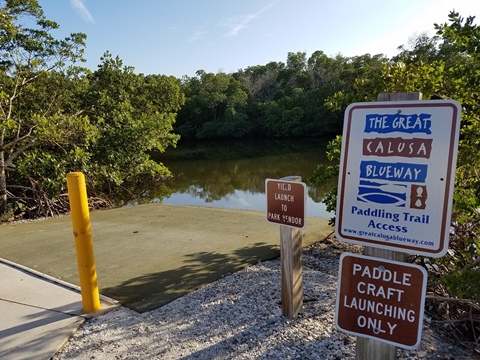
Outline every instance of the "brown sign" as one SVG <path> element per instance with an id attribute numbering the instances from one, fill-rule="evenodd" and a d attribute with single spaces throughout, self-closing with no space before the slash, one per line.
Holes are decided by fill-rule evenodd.
<path id="1" fill-rule="evenodd" d="M 339 283 L 337 293 L 335 323 L 338 329 L 353 335 L 370 338 L 408 349 L 414 349 L 420 344 L 422 328 L 427 275 L 425 269 L 416 265 L 354 254 L 343 253 L 340 260 Z"/>
<path id="2" fill-rule="evenodd" d="M 297 182 L 280 180 L 266 179 L 266 191 L 267 207 L 266 215 L 267 221 L 291 227 L 303 229 L 305 228 L 306 185 L 301 182 Z"/>
<path id="3" fill-rule="evenodd" d="M 433 139 L 419 139 L 415 138 L 411 139 L 405 139 L 398 137 L 396 138 L 379 138 L 363 139 L 363 149 L 362 154 L 365 156 L 372 156 L 387 157 L 396 156 L 406 158 L 424 158 L 429 159 L 431 152 Z"/>

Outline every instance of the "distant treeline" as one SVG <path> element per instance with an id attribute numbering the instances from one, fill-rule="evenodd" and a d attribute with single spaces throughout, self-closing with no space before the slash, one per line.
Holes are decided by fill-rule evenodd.
<path id="1" fill-rule="evenodd" d="M 306 52 L 288 53 L 286 62 L 271 62 L 265 65 L 252 66 L 230 74 L 220 72 L 215 74 L 199 70 L 194 77 L 185 76 L 180 80 L 182 89 L 185 95 L 185 104 L 178 113 L 174 129 L 185 140 L 217 138 L 270 137 L 298 137 L 331 135 L 341 133 L 343 117 L 340 112 L 330 110 L 325 103 L 328 98 L 339 92 L 346 93 L 352 90 L 357 78 L 370 78 L 379 77 L 383 66 L 390 60 L 382 55 L 372 56 L 368 54 L 352 57 L 345 57 L 341 55 L 330 57 L 321 51 L 317 51 L 307 58 Z"/>

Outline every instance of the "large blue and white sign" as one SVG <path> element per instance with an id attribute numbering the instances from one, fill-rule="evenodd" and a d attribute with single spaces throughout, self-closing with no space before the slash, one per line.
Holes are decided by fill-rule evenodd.
<path id="1" fill-rule="evenodd" d="M 447 100 L 426 101 L 354 103 L 345 110 L 337 205 L 336 236 L 344 241 L 404 252 L 436 257 L 444 255 L 448 248 L 448 244 L 461 108 L 459 102 Z"/>

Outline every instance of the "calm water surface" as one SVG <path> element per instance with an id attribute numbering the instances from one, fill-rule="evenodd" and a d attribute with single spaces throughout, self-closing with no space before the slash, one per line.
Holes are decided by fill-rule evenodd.
<path id="1" fill-rule="evenodd" d="M 188 144 L 181 144 L 175 149 L 171 149 L 155 159 L 166 165 L 174 175 L 173 180 L 169 187 L 172 191 L 161 199 L 153 200 L 167 204 L 205 206 L 224 208 L 259 210 L 266 211 L 265 178 L 279 179 L 286 176 L 295 175 L 301 176 L 304 182 L 311 176 L 318 164 L 327 162 L 325 155 L 327 140 L 308 139 L 295 141 L 275 140 L 265 140 L 252 142 L 240 141 Z M 331 217 L 320 200 L 327 189 L 308 187 L 307 208 L 307 216 L 326 217 Z"/>

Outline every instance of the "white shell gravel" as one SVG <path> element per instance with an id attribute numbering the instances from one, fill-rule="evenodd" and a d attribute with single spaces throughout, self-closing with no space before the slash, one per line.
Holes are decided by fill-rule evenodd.
<path id="1" fill-rule="evenodd" d="M 360 247 L 340 243 L 334 239 L 328 239 L 322 243 L 318 243 L 303 251 L 303 281 L 304 303 L 302 311 L 294 320 L 281 316 L 280 263 L 279 259 L 260 263 L 224 277 L 153 311 L 141 314 L 122 307 L 86 322 L 53 358 L 54 360 L 67 359 L 320 359 L 354 359 L 356 338 L 338 331 L 334 325 L 334 316 L 339 254 L 343 251 L 359 251 Z M 419 350 L 398 350 L 398 359 L 466 359 L 470 357 L 460 349 L 446 342 L 425 323 Z"/>

